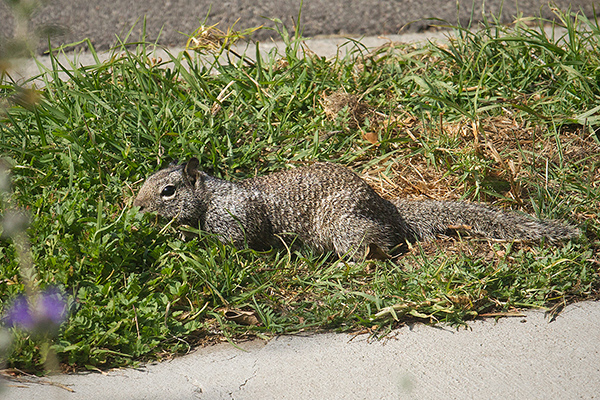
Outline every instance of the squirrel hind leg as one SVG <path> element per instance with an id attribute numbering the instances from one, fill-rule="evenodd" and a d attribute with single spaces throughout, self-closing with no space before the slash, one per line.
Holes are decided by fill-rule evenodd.
<path id="1" fill-rule="evenodd" d="M 371 221 L 358 220 L 356 221 L 347 221 L 343 228 L 338 229 L 337 232 L 343 232 L 343 234 L 334 235 L 332 242 L 336 253 L 340 257 L 346 257 L 356 261 L 360 261 L 372 259 L 382 260 L 391 258 L 397 254 L 398 245 L 402 242 L 401 240 L 393 229 L 387 229 L 378 224 Z"/>

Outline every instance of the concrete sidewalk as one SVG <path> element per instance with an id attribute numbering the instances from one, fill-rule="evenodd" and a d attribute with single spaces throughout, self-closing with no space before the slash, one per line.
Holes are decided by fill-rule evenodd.
<path id="1" fill-rule="evenodd" d="M 241 344 L 242 350 L 226 344 L 199 349 L 188 355 L 169 361 L 133 369 L 115 370 L 105 374 L 95 373 L 53 376 L 48 380 L 69 388 L 72 392 L 58 386 L 7 382 L 0 398 L 8 400 L 51 399 L 87 400 L 122 399 L 329 399 L 484 399 L 585 399 L 600 398 L 600 302 L 582 302 L 568 306 L 552 323 L 539 311 L 526 311 L 524 317 L 506 318 L 473 322 L 465 329 L 417 324 L 396 330 L 384 341 L 371 340 L 365 335 L 354 337 L 347 334 L 326 334 L 282 336 L 268 342 L 256 341 Z"/>

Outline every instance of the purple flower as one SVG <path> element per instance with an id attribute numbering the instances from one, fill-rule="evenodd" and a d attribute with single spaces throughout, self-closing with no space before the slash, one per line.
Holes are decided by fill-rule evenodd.
<path id="1" fill-rule="evenodd" d="M 65 319 L 66 315 L 66 303 L 62 296 L 57 290 L 52 288 L 36 294 L 33 298 L 29 298 L 23 295 L 19 295 L 13 302 L 11 306 L 6 310 L 2 319 L 7 326 L 12 327 L 18 327 L 28 331 L 40 333 L 47 333 L 55 331 Z"/>

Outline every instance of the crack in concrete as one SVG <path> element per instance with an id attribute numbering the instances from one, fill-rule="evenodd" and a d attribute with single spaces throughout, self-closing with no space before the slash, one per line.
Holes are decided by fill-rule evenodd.
<path id="1" fill-rule="evenodd" d="M 193 393 L 194 397 L 199 398 L 203 394 L 203 390 L 201 386 L 195 379 L 191 378 L 187 375 L 183 375 L 187 381 L 194 389 L 193 388 Z"/>
<path id="2" fill-rule="evenodd" d="M 244 380 L 244 382 L 239 385 L 237 391 L 235 392 L 241 392 L 244 387 L 253 379 L 257 376 L 257 370 L 258 358 L 255 358 L 251 370 L 251 376 Z M 231 392 L 229 393 L 231 400 L 235 400 L 234 394 L 235 393 Z"/>

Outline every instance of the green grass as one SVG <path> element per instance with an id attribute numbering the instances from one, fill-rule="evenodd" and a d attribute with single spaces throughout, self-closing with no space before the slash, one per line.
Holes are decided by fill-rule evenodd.
<path id="1" fill-rule="evenodd" d="M 411 319 L 459 325 L 482 314 L 532 307 L 556 310 L 564 303 L 598 296 L 600 286 L 599 253 L 600 146 L 597 131 L 600 125 L 600 29 L 597 21 L 567 12 L 560 14 L 565 31 L 547 35 L 521 21 L 507 27 L 488 22 L 476 33 L 455 26 L 455 38 L 446 44 L 393 45 L 370 52 L 358 45 L 347 55 L 326 59 L 301 51 L 301 36 L 280 29 L 287 49 L 261 54 L 260 62 L 248 63 L 231 56 L 224 65 L 187 51 L 157 63 L 151 61 L 153 45 L 141 42 L 116 47 L 109 61 L 85 67 L 55 64 L 41 75 L 46 85 L 32 96 L 6 81 L 0 87 L 5 107 L 0 113 L 0 151 L 13 167 L 14 201 L 31 214 L 29 234 L 39 287 L 57 286 L 67 295 L 70 314 L 52 345 L 64 369 L 109 368 L 186 352 L 191 346 L 221 338 L 263 337 L 306 330 L 368 330 L 377 335 Z M 209 237 L 182 243 L 176 231 L 136 212 L 131 203 L 144 178 L 175 159 L 183 160 L 197 155 L 204 169 L 222 178 L 235 179 L 264 174 L 306 161 L 326 160 L 348 165 L 356 171 L 375 177 L 378 190 L 395 195 L 449 197 L 488 201 L 533 213 L 541 217 L 565 219 L 581 227 L 584 237 L 561 246 L 444 240 L 419 245 L 396 262 L 345 263 L 312 254 L 308 250 L 261 253 L 231 248 Z M 13 242 L 0 238 L 0 304 L 5 305 L 24 288 Z M 40 344 L 25 332 L 15 330 L 12 350 L 5 358 L 8 366 L 38 372 L 44 369 Z M 347 105 L 332 114 L 327 105 L 332 93 L 357 94 L 358 107 Z M 224 317 L 227 310 L 255 311 L 260 325 L 241 325 Z M 376 145 L 362 138 L 375 133 Z M 69 74 L 67 80 L 56 79 L 61 72 Z"/>

